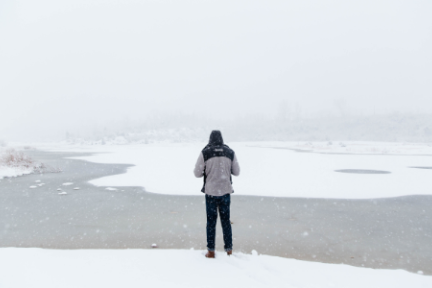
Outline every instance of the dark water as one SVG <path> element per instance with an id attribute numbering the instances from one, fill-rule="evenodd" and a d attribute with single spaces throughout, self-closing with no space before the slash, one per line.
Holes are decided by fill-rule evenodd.
<path id="1" fill-rule="evenodd" d="M 206 249 L 204 196 L 197 186 L 197 196 L 172 196 L 149 193 L 140 187 L 118 187 L 119 191 L 111 191 L 88 184 L 89 180 L 104 176 L 124 173 L 130 165 L 110 164 L 98 164 L 62 158 L 69 156 L 82 156 L 82 154 L 53 153 L 34 151 L 32 157 L 51 165 L 63 167 L 64 172 L 39 175 L 29 175 L 0 181 L 0 247 L 38 247 L 63 249 L 104 248 L 150 248 L 153 242 L 163 249 L 171 248 L 182 249 Z M 238 192 L 232 196 L 231 212 L 233 225 L 234 250 L 249 253 L 254 249 L 260 253 L 304 260 L 378 268 L 404 269 L 415 272 L 421 270 L 432 276 L 432 196 L 412 196 L 382 199 L 357 200 L 286 198 L 243 196 Z M 223 250 L 222 233 L 218 222 L 217 239 L 217 250 Z M 46 185 L 33 189 L 28 188 L 38 179 Z M 58 195 L 57 187 L 62 187 L 69 193 L 63 196 Z M 72 186 L 60 186 L 65 182 L 74 182 Z M 81 190 L 73 190 L 77 185 Z"/>
<path id="2" fill-rule="evenodd" d="M 410 168 L 423 169 L 432 169 L 432 167 L 408 167 Z"/>
<path id="3" fill-rule="evenodd" d="M 386 171 L 377 170 L 373 170 L 355 169 L 343 169 L 341 170 L 335 170 L 335 172 L 347 173 L 360 174 L 389 174 L 392 172 Z"/>

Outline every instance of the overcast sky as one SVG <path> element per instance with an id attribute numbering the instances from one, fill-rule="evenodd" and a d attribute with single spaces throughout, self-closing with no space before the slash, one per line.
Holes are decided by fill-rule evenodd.
<path id="1" fill-rule="evenodd" d="M 265 114 L 276 113 L 282 102 L 289 107 L 299 106 L 305 115 L 332 111 L 336 113 L 338 104 L 343 103 L 350 113 L 432 112 L 432 1 L 399 0 L 379 1 L 234 1 L 140 1 L 76 0 L 70 1 L 48 0 L 1 0 L 0 5 L 0 138 L 13 139 L 32 134 L 50 135 L 64 129 L 77 129 L 127 117 L 134 119 L 153 113 L 164 114 L 174 112 L 206 114 L 218 117 L 257 112 Z"/>

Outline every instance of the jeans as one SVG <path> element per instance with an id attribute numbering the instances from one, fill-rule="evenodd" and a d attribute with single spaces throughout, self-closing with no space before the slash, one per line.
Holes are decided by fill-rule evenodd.
<path id="1" fill-rule="evenodd" d="M 226 252 L 232 250 L 232 231 L 230 219 L 230 193 L 223 196 L 211 196 L 206 194 L 206 201 L 207 223 L 206 232 L 207 230 L 207 247 L 209 251 L 215 251 L 216 224 L 217 222 L 217 210 L 219 210 L 223 232 L 224 246 Z"/>

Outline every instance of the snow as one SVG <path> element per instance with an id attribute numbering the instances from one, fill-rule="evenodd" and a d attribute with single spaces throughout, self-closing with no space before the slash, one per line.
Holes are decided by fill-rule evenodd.
<path id="1" fill-rule="evenodd" d="M 13 167 L 1 166 L 0 164 L 0 179 L 20 176 L 33 173 L 33 168 L 19 167 Z"/>
<path id="2" fill-rule="evenodd" d="M 34 163 L 32 163 L 32 159 L 27 157 L 19 151 L 10 148 L 6 149 L 0 146 L 0 179 L 7 178 L 16 177 L 24 175 L 33 173 L 35 170 Z"/>
<path id="3" fill-rule="evenodd" d="M 64 186 L 69 186 L 74 184 L 71 182 L 67 182 L 62 184 Z"/>
<path id="4" fill-rule="evenodd" d="M 430 179 L 432 170 L 409 168 L 415 166 L 432 166 L 432 147 L 426 144 L 411 144 L 351 142 L 341 144 L 315 143 L 267 142 L 250 142 L 246 143 L 229 143 L 230 147 L 234 149 L 239 160 L 241 168 L 240 177 L 233 177 L 233 184 L 236 195 L 291 197 L 360 199 L 394 197 L 409 195 L 431 195 L 432 191 L 427 184 Z M 141 186 L 150 192 L 163 194 L 186 195 L 201 195 L 202 180 L 194 177 L 192 171 L 199 154 L 205 143 L 183 143 L 179 144 L 162 144 L 107 146 L 55 146 L 48 149 L 57 151 L 102 152 L 91 156 L 74 158 L 100 163 L 114 163 L 135 164 L 126 173 L 92 180 L 90 183 L 99 186 Z M 351 174 L 334 172 L 342 169 L 379 170 L 392 172 L 389 174 Z M 288 149 L 300 149 L 315 153 L 302 153 Z"/>
<path id="5" fill-rule="evenodd" d="M 183 288 L 204 287 L 208 288 L 231 287 L 255 287 L 348 288 L 381 288 L 385 287 L 398 288 L 413 288 L 432 287 L 432 277 L 411 273 L 401 270 L 379 270 L 355 267 L 339 264 L 329 264 L 310 262 L 264 255 L 249 255 L 235 252 L 230 258 L 225 253 L 217 252 L 216 259 L 208 259 L 204 257 L 204 251 L 186 250 L 165 250 L 159 249 L 135 250 L 50 250 L 35 248 L 0 248 L 0 287 L 63 287 L 105 287 L 168 287 Z"/>
<path id="6" fill-rule="evenodd" d="M 300 150 L 305 152 L 309 152 L 329 154 L 361 154 L 384 155 L 427 155 L 432 156 L 432 144 L 426 143 L 409 143 L 387 142 L 346 142 L 337 141 L 333 142 L 330 141 L 326 142 L 260 142 L 252 144 L 256 147 L 271 147 L 285 149 L 291 149 Z"/>

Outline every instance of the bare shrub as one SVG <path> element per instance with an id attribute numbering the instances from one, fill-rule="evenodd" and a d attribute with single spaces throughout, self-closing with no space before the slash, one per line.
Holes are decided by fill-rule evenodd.
<path id="1" fill-rule="evenodd" d="M 34 160 L 30 157 L 26 156 L 23 152 L 19 151 L 17 151 L 14 149 L 7 149 L 0 159 L 0 163 L 5 166 L 10 167 L 18 167 L 29 168 L 33 167 L 34 163 Z"/>
<path id="2" fill-rule="evenodd" d="M 45 173 L 50 173 L 63 172 L 59 167 L 54 167 L 48 166 L 41 162 L 37 162 L 32 158 L 26 155 L 21 151 L 16 150 L 11 148 L 6 150 L 0 157 L 0 165 L 12 168 L 28 169 L 34 172 Z"/>

